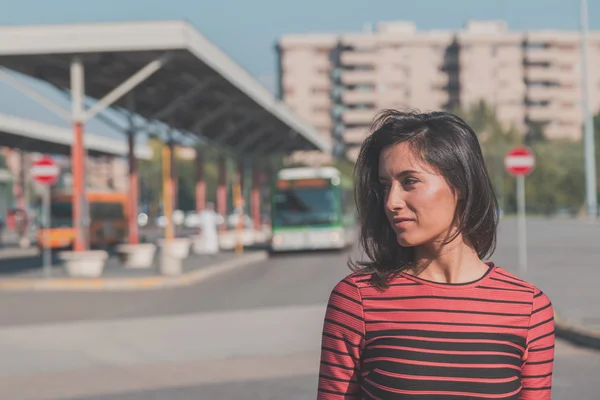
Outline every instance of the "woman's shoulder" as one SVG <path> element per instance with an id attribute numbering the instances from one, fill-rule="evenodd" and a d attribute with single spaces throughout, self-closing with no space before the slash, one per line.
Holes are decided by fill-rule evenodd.
<path id="1" fill-rule="evenodd" d="M 336 285 L 351 285 L 355 287 L 360 290 L 366 287 L 372 287 L 376 279 L 375 274 L 371 272 L 354 272 L 349 274 L 339 281 Z"/>
<path id="2" fill-rule="evenodd" d="M 336 284 L 333 291 L 350 291 L 354 293 L 358 296 L 365 294 L 369 296 L 374 296 L 383 293 L 385 293 L 388 285 L 393 286 L 399 282 L 406 279 L 400 274 L 387 279 L 379 277 L 373 272 L 354 272 L 347 275 Z"/>
<path id="3" fill-rule="evenodd" d="M 351 286 L 357 289 L 365 283 L 363 282 L 368 282 L 371 278 L 372 274 L 354 272 L 347 275 L 342 279 L 335 285 L 334 290 L 340 287 L 345 286 Z"/>
<path id="4" fill-rule="evenodd" d="M 491 278 L 490 282 L 494 282 L 497 286 L 505 286 L 508 288 L 514 288 L 514 290 L 524 291 L 528 291 L 535 296 L 540 297 L 545 295 L 542 290 L 532 283 L 526 280 L 521 278 L 514 274 L 500 267 L 495 266 Z"/>
<path id="5" fill-rule="evenodd" d="M 354 272 L 347 275 L 342 279 L 336 283 L 332 290 L 332 294 L 341 294 L 345 296 L 350 297 L 357 299 L 361 299 L 362 295 L 361 293 L 363 288 L 371 282 L 373 274 L 369 273 Z"/>

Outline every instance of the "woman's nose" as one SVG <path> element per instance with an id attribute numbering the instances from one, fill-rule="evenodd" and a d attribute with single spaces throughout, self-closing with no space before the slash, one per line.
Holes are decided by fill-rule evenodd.
<path id="1" fill-rule="evenodd" d="M 404 200 L 403 192 L 402 188 L 396 184 L 392 184 L 387 194 L 386 205 L 388 211 L 393 212 L 397 210 L 400 210 L 406 207 L 405 198 Z"/>

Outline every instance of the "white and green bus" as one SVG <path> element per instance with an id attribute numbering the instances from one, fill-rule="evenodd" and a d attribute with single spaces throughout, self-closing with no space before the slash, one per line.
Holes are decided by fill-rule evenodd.
<path id="1" fill-rule="evenodd" d="M 339 170 L 333 167 L 311 168 L 307 167 L 281 169 L 272 183 L 271 216 L 272 235 L 270 248 L 272 252 L 327 249 L 343 249 L 351 245 L 355 238 L 356 215 L 352 185 L 352 180 L 342 176 Z"/>

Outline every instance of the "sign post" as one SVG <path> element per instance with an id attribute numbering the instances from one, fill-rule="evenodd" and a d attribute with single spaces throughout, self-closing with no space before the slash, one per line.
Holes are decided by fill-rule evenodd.
<path id="1" fill-rule="evenodd" d="M 44 187 L 43 196 L 43 210 L 44 217 L 43 222 L 45 235 L 42 242 L 43 248 L 43 267 L 45 276 L 49 277 L 51 273 L 51 260 L 50 237 L 50 228 L 51 224 L 50 217 L 50 195 L 51 187 L 56 181 L 60 172 L 59 168 L 52 158 L 48 157 L 43 157 L 32 164 L 31 175 L 36 182 Z"/>
<path id="2" fill-rule="evenodd" d="M 527 270 L 527 246 L 526 223 L 526 209 L 525 186 L 525 176 L 529 174 L 533 171 L 535 164 L 535 157 L 532 151 L 528 147 L 520 146 L 512 149 L 505 155 L 504 164 L 507 172 L 516 177 L 517 183 L 518 232 L 519 244 L 519 267 L 524 274 Z"/>

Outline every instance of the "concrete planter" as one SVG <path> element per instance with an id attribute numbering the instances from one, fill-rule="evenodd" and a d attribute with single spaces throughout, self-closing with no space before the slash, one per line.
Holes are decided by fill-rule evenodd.
<path id="1" fill-rule="evenodd" d="M 117 246 L 117 251 L 120 255 L 123 264 L 126 268 L 139 269 L 150 268 L 153 264 L 156 253 L 156 246 L 152 243 L 141 243 L 139 244 L 125 244 Z"/>
<path id="2" fill-rule="evenodd" d="M 108 252 L 101 250 L 90 250 L 81 252 L 67 251 L 62 252 L 59 254 L 59 258 L 63 263 L 68 275 L 72 277 L 97 278 L 101 276 L 108 256 Z"/>
<path id="3" fill-rule="evenodd" d="M 158 243 L 161 248 L 163 253 L 175 258 L 182 260 L 188 257 L 190 252 L 191 242 L 190 238 L 174 238 L 167 243 L 164 239 L 159 239 Z"/>
<path id="4" fill-rule="evenodd" d="M 183 271 L 182 260 L 188 257 L 190 252 L 191 242 L 190 238 L 175 238 L 168 242 L 163 239 L 159 240 L 159 244 L 161 247 L 161 255 L 160 270 L 163 275 L 173 276 L 180 275 Z"/>
<path id="5" fill-rule="evenodd" d="M 191 241 L 192 245 L 192 251 L 196 254 L 213 254 L 219 251 L 220 247 L 218 241 L 218 237 L 216 241 L 209 240 L 212 243 L 207 243 L 205 239 L 202 234 L 190 236 Z"/>
<path id="6" fill-rule="evenodd" d="M 219 245 L 221 249 L 226 250 L 231 250 L 235 248 L 240 238 L 243 246 L 252 246 L 255 242 L 255 234 L 254 230 L 250 229 L 245 229 L 240 232 L 233 230 L 222 232 L 219 233 Z"/>
<path id="7" fill-rule="evenodd" d="M 183 272 L 182 259 L 177 257 L 172 256 L 169 252 L 161 252 L 160 271 L 162 275 L 171 276 L 175 276 L 179 275 Z"/>

